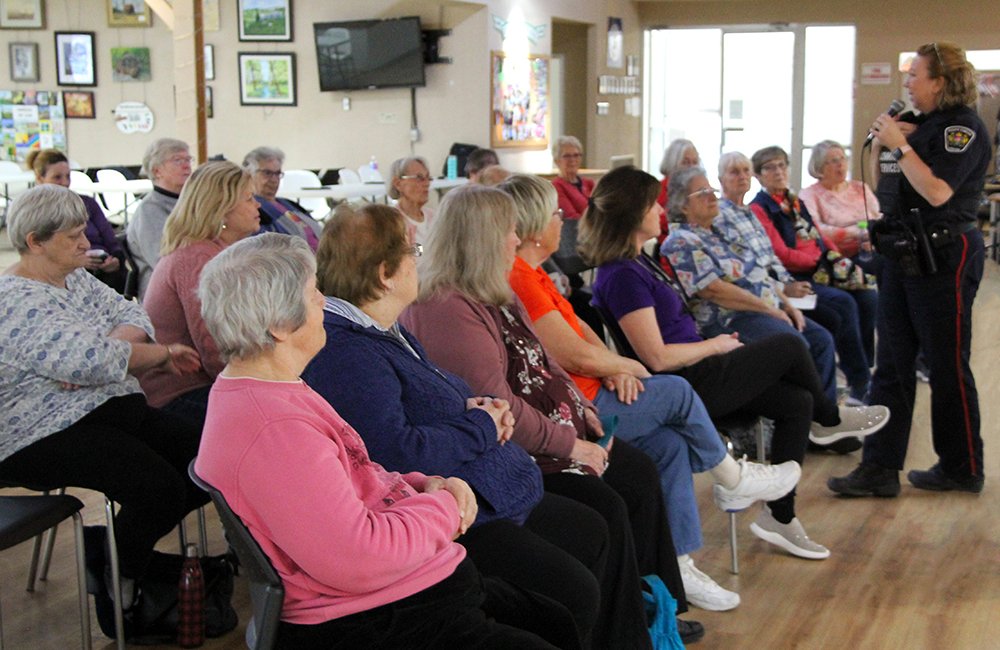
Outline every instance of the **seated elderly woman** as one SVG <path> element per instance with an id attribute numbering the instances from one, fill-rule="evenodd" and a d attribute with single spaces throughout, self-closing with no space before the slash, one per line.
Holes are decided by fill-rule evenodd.
<path id="1" fill-rule="evenodd" d="M 750 204 L 751 209 L 766 230 L 776 254 L 783 264 L 797 279 L 810 281 L 818 299 L 811 317 L 833 334 L 842 367 L 851 369 L 850 397 L 857 402 L 864 401 L 869 383 L 861 384 L 858 380 L 862 374 L 861 368 L 868 369 L 874 364 L 874 332 L 878 293 L 874 289 L 874 282 L 848 260 L 841 257 L 836 245 L 824 237 L 816 227 L 808 210 L 788 187 L 788 155 L 779 147 L 772 146 L 757 151 L 752 158 L 754 173 L 763 187 Z M 843 282 L 837 281 L 842 274 Z"/>
<path id="2" fill-rule="evenodd" d="M 171 138 L 160 138 L 149 145 L 143 157 L 142 172 L 153 182 L 153 190 L 141 200 L 127 228 L 127 237 L 130 250 L 138 268 L 139 284 L 138 294 L 140 299 L 144 296 L 154 268 L 159 260 L 162 236 L 167 218 L 177 203 L 183 185 L 192 172 L 192 159 L 187 143 Z"/>
<path id="3" fill-rule="evenodd" d="M 516 211 L 511 197 L 496 189 L 471 185 L 449 191 L 440 205 L 427 247 L 428 258 L 421 272 L 420 299 L 403 313 L 401 320 L 424 346 L 431 361 L 464 378 L 475 394 L 490 395 L 509 401 L 516 421 L 512 440 L 535 457 L 541 468 L 546 491 L 574 499 L 594 508 L 605 518 L 613 542 L 607 570 L 618 578 L 614 590 L 603 589 L 601 613 L 594 629 L 593 647 L 648 647 L 650 640 L 644 629 L 639 608 L 636 565 L 640 574 L 658 574 L 681 604 L 684 594 L 656 470 L 650 459 L 623 440 L 604 440 L 604 445 L 597 444 L 605 435 L 595 408 L 539 343 L 522 305 L 511 289 L 507 279 L 517 254 Z"/>
<path id="4" fill-rule="evenodd" d="M 187 513 L 207 502 L 207 496 L 190 481 L 185 467 L 196 454 L 200 430 L 149 407 L 133 374 L 154 368 L 170 373 L 187 373 L 198 368 L 198 352 L 181 344 L 163 345 L 152 341 L 153 328 L 141 306 L 126 300 L 85 271 L 88 264 L 87 213 L 77 194 L 55 184 L 42 184 L 19 196 L 9 208 L 8 235 L 20 258 L 0 276 L 0 364 L 4 368 L 0 381 L 0 482 L 23 485 L 49 487 L 75 486 L 100 491 L 120 505 L 115 527 L 122 581 L 121 604 L 128 610 L 157 540 L 174 528 Z"/>
<path id="5" fill-rule="evenodd" d="M 672 141 L 665 150 L 660 164 L 659 171 L 663 177 L 661 181 L 661 190 L 657 198 L 657 203 L 665 208 L 668 200 L 668 187 L 671 176 L 680 170 L 701 165 L 700 157 L 694 145 L 690 140 L 679 138 Z M 657 238 L 659 244 L 669 235 L 669 224 L 665 215 L 661 223 L 661 232 Z"/>
<path id="6" fill-rule="evenodd" d="M 390 167 L 390 173 L 386 183 L 388 196 L 397 201 L 397 208 L 407 219 L 407 230 L 412 240 L 416 242 L 426 241 L 433 215 L 433 211 L 428 207 L 430 183 L 433 179 L 426 160 L 418 155 L 395 160 Z"/>
<path id="7" fill-rule="evenodd" d="M 205 322 L 227 364 L 213 387 L 211 404 L 195 469 L 198 475 L 220 491 L 263 550 L 281 578 L 285 592 L 277 643 L 278 648 L 441 647 L 554 647 L 529 633 L 491 621 L 481 607 L 484 596 L 480 575 L 455 538 L 464 534 L 477 516 L 476 496 L 462 479 L 387 471 L 369 459 L 364 442 L 327 402 L 299 379 L 300 373 L 324 345 L 323 297 L 315 288 L 315 258 L 303 239 L 267 232 L 229 248 L 206 265 L 198 288 Z"/>
<path id="8" fill-rule="evenodd" d="M 208 162 L 197 169 L 184 186 L 180 198 L 165 227 L 160 260 L 155 269 L 143 302 L 160 340 L 169 343 L 182 343 L 198 350 L 202 366 L 194 373 L 180 377 L 156 368 L 140 376 L 141 384 L 151 404 L 180 416 L 200 427 L 204 420 L 209 390 L 224 364 L 200 314 L 201 307 L 196 290 L 203 266 L 230 245 L 259 231 L 259 205 L 254 197 L 249 174 L 231 161 Z"/>
<path id="9" fill-rule="evenodd" d="M 285 157 L 283 150 L 262 146 L 251 150 L 243 159 L 242 166 L 251 176 L 255 197 L 259 204 L 260 228 L 261 232 L 274 232 L 299 236 L 306 240 L 312 250 L 316 250 L 323 227 L 315 220 L 307 209 L 295 202 L 277 195 L 283 173 L 282 168 Z"/>
<path id="10" fill-rule="evenodd" d="M 125 255 L 112 227 L 107 220 L 101 207 L 93 197 L 80 195 L 88 214 L 88 220 L 85 234 L 91 246 L 87 268 L 96 277 L 119 293 L 123 293 L 125 288 L 126 273 L 124 265 Z M 69 188 L 70 184 L 70 168 L 68 158 L 61 152 L 55 149 L 33 150 L 26 158 L 26 164 L 35 174 L 37 184 L 54 184 Z"/>
<path id="11" fill-rule="evenodd" d="M 594 286 L 594 302 L 616 320 L 641 361 L 653 372 L 668 372 L 685 378 L 697 392 L 713 419 L 736 413 L 765 416 L 775 421 L 771 453 L 774 462 L 803 461 L 810 429 L 826 441 L 875 432 L 885 424 L 889 412 L 882 407 L 840 408 L 825 395 L 804 342 L 795 335 L 783 334 L 744 345 L 736 334 L 721 334 L 706 341 L 700 336 L 678 288 L 658 278 L 657 267 L 641 255 L 642 244 L 658 232 L 662 208 L 655 202 L 660 185 L 654 177 L 631 166 L 611 170 L 599 183 L 592 198 L 593 204 L 581 223 L 581 252 L 599 268 Z M 750 529 L 758 536 L 800 557 L 824 560 L 830 551 L 809 538 L 795 514 L 794 491 L 765 505 Z"/>
<path id="12" fill-rule="evenodd" d="M 328 342 L 303 373 L 303 379 L 330 403 L 361 435 L 373 460 L 389 470 L 404 470 L 459 477 L 468 482 L 476 494 L 480 512 L 470 530 L 459 539 L 482 573 L 506 579 L 562 603 L 575 617 L 579 636 L 587 640 L 597 614 L 600 595 L 598 580 L 612 586 L 617 577 L 606 573 L 603 549 L 609 542 L 606 526 L 595 511 L 567 498 L 543 494 L 541 473 L 531 458 L 518 444 L 509 442 L 514 422 L 508 402 L 473 395 L 464 381 L 429 362 L 418 341 L 396 322 L 399 315 L 417 296 L 416 260 L 423 248 L 407 239 L 404 217 L 387 205 L 368 205 L 356 210 L 340 205 L 325 231 L 317 256 L 319 290 L 328 296 L 323 315 Z"/>
<path id="13" fill-rule="evenodd" d="M 514 198 L 518 216 L 517 235 L 521 241 L 510 278 L 511 285 L 525 307 L 542 344 L 555 361 L 565 368 L 583 394 L 604 414 L 618 417 L 615 437 L 632 443 L 657 462 L 675 547 L 688 601 L 704 609 L 727 610 L 739 604 L 739 596 L 719 586 L 695 567 L 689 554 L 702 546 L 701 529 L 693 487 L 692 472 L 710 471 L 716 481 L 715 496 L 720 509 L 734 511 L 749 507 L 754 501 L 780 498 L 794 487 L 800 473 L 797 463 L 769 466 L 732 460 L 700 400 L 685 379 L 664 375 L 651 375 L 640 362 L 612 353 L 590 327 L 577 317 L 540 265 L 558 248 L 561 219 L 556 204 L 556 194 L 550 184 L 534 176 L 516 175 L 498 188 Z"/>
<path id="14" fill-rule="evenodd" d="M 554 163 L 558 171 L 558 176 L 551 181 L 558 194 L 558 205 L 566 219 L 579 219 L 587 208 L 588 200 L 595 184 L 593 180 L 578 175 L 583 162 L 582 145 L 577 137 L 564 135 L 557 138 L 552 148 Z"/>
<path id="15" fill-rule="evenodd" d="M 805 205 L 823 236 L 834 243 L 842 254 L 854 258 L 861 249 L 871 250 L 870 242 L 865 241 L 858 223 L 880 218 L 879 204 L 872 190 L 860 180 L 847 180 L 848 160 L 843 146 L 834 140 L 823 140 L 813 147 L 808 167 L 809 174 L 818 181 L 814 184 L 801 190 L 799 198 Z"/>

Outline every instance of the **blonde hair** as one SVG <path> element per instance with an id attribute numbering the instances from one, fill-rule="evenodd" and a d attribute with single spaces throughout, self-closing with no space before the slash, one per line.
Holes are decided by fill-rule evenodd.
<path id="1" fill-rule="evenodd" d="M 513 296 L 508 279 L 509 268 L 504 251 L 504 239 L 516 223 L 516 208 L 512 198 L 498 189 L 476 185 L 468 185 L 448 191 L 439 207 L 431 225 L 427 246 L 427 259 L 420 269 L 420 301 L 450 289 L 458 291 L 477 301 L 498 306 L 509 304 Z"/>
<path id="2" fill-rule="evenodd" d="M 515 174 L 496 187 L 513 198 L 517 209 L 517 235 L 524 241 L 540 234 L 547 228 L 557 207 L 558 199 L 557 192 L 552 184 L 536 176 L 521 174 Z"/>
<path id="3" fill-rule="evenodd" d="M 222 232 L 225 215 L 235 207 L 244 192 L 252 192 L 251 177 L 246 170 L 229 161 L 216 161 L 203 164 L 195 170 L 185 184 L 176 205 L 166 221 L 160 251 L 161 256 L 165 256 L 177 249 L 195 242 L 215 239 Z"/>
<path id="4" fill-rule="evenodd" d="M 916 52 L 927 61 L 929 78 L 943 78 L 945 83 L 938 100 L 938 109 L 946 109 L 969 105 L 977 101 L 977 87 L 974 67 L 968 61 L 964 50 L 956 44 L 948 42 L 936 42 L 923 45 Z"/>

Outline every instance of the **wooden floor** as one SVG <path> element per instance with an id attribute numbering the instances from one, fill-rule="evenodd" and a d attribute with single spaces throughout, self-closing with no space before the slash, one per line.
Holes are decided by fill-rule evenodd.
<path id="1" fill-rule="evenodd" d="M 1000 648 L 1000 623 L 991 617 L 1000 615 L 1000 437 L 997 423 L 1000 407 L 1000 268 L 989 261 L 975 312 L 974 364 L 982 405 L 983 435 L 986 441 L 986 488 L 981 495 L 934 494 L 914 490 L 905 483 L 899 499 L 836 499 L 825 487 L 826 477 L 849 472 L 858 461 L 858 453 L 846 457 L 808 456 L 799 490 L 798 512 L 811 537 L 832 549 L 831 559 L 816 562 L 789 557 L 753 537 L 747 528 L 753 516 L 750 512 L 740 515 L 741 572 L 737 577 L 728 572 L 727 517 L 712 505 L 707 477 L 697 477 L 706 546 L 695 554 L 699 567 L 742 596 L 742 605 L 732 612 L 716 613 L 694 609 L 685 617 L 703 621 L 708 633 L 696 647 L 704 649 L 942 649 L 975 650 Z M 60 530 L 50 580 L 31 595 L 23 587 L 31 546 L 27 543 L 0 554 L 0 592 L 5 618 L 4 635 L 9 648 L 77 648 L 79 644 L 71 528 L 65 524 Z M 907 469 L 928 467 L 934 460 L 929 438 L 927 385 L 920 385 Z M 204 648 L 244 649 L 243 634 L 249 609 L 245 586 L 238 578 L 235 604 L 241 616 L 240 628 L 224 638 L 207 642 Z M 99 524 L 103 516 L 97 497 L 84 491 L 75 492 L 87 502 L 86 521 Z M 210 515 L 210 552 L 219 553 L 225 549 L 218 520 Z M 94 622 L 94 639 L 96 648 L 113 648 L 113 644 L 100 634 Z M 176 551 L 176 540 L 169 539 L 161 547 Z"/>

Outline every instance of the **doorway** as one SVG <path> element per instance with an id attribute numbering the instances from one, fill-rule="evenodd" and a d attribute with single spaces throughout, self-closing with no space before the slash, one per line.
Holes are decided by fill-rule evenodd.
<path id="1" fill-rule="evenodd" d="M 562 135 L 574 135 L 584 144 L 584 167 L 593 166 L 588 164 L 587 93 L 589 75 L 587 71 L 588 53 L 588 40 L 590 24 L 558 20 L 553 19 L 551 52 L 552 62 L 551 94 L 552 98 L 552 140 Z"/>

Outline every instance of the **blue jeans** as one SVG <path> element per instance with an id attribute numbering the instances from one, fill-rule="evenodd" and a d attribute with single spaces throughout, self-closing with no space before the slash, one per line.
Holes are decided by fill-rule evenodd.
<path id="1" fill-rule="evenodd" d="M 780 333 L 792 333 L 803 339 L 809 350 L 826 397 L 833 403 L 837 404 L 836 379 L 836 362 L 834 340 L 830 332 L 813 320 L 806 318 L 804 331 L 800 332 L 792 326 L 783 321 L 763 313 L 747 311 L 735 312 L 728 325 L 724 327 L 714 324 L 704 327 L 702 334 L 706 339 L 724 333 L 738 332 L 742 341 L 751 342 L 767 338 Z"/>
<path id="2" fill-rule="evenodd" d="M 878 295 L 875 290 L 863 290 L 849 291 L 813 283 L 813 288 L 818 298 L 816 309 L 809 314 L 833 335 L 842 370 L 853 393 L 864 393 L 871 379 L 870 368 L 874 362 L 874 334 Z"/>
<path id="3" fill-rule="evenodd" d="M 715 467 L 723 460 L 726 450 L 702 402 L 686 380 L 672 375 L 656 375 L 642 381 L 646 388 L 630 406 L 620 402 L 615 393 L 602 387 L 593 402 L 603 416 L 616 415 L 619 421 L 615 436 L 629 442 L 652 458 L 658 470 L 674 544 L 678 555 L 690 553 L 702 546 L 701 526 L 694 492 L 693 475 Z"/>

